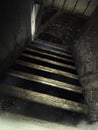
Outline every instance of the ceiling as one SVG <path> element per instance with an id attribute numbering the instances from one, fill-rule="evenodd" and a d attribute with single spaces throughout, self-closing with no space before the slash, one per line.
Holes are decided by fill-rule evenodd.
<path id="1" fill-rule="evenodd" d="M 84 15 L 89 16 L 90 16 L 95 9 L 98 4 L 98 0 L 43 0 L 43 4 L 46 6 L 50 6 L 55 8 L 62 9 L 62 10 L 70 12 Z"/>

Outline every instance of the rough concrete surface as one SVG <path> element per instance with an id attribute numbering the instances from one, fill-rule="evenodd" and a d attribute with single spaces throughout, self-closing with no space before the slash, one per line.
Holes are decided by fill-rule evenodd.
<path id="1" fill-rule="evenodd" d="M 89 109 L 91 114 L 91 119 L 94 120 L 98 120 L 98 8 L 97 8 L 91 17 L 86 24 L 80 37 L 76 42 L 76 44 L 74 46 L 74 57 L 76 60 L 77 68 L 80 78 L 81 83 L 83 87 L 84 93 L 85 98 L 88 105 L 89 105 Z"/>

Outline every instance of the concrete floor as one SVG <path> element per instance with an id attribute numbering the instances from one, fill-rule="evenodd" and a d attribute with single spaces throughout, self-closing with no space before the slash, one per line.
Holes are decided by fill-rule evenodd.
<path id="1" fill-rule="evenodd" d="M 72 126 L 62 125 L 55 123 L 50 123 L 50 122 L 37 119 L 33 118 L 26 118 L 28 117 L 18 115 L 5 112 L 4 111 L 2 115 L 2 111 L 1 113 L 0 120 L 0 129 L 3 130 L 7 130 L 5 129 L 10 130 L 91 130 L 95 129 L 93 130 L 98 130 L 98 123 L 92 125 L 88 125 L 87 122 L 84 121 L 80 122 L 81 123 L 76 126 Z"/>
<path id="2" fill-rule="evenodd" d="M 70 112 L 63 110 L 55 108 L 54 108 L 47 106 L 35 103 L 28 102 L 21 99 L 10 97 L 7 95 L 0 97 L 0 130 L 37 130 L 98 130 L 98 123 L 92 124 L 93 125 L 88 124 L 87 120 L 85 115 L 83 115 L 76 113 Z"/>

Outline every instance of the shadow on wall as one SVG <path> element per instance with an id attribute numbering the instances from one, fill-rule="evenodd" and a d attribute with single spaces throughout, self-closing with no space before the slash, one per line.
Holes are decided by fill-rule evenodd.
<path id="1" fill-rule="evenodd" d="M 31 40 L 31 18 L 32 4 L 32 0 L 26 1 L 28 0 L 12 0 L 6 1 L 6 2 L 2 0 L 0 4 L 0 76 L 2 76 L 1 72 L 2 73 L 13 63 L 16 58 L 21 52 L 24 48 L 28 41 Z"/>

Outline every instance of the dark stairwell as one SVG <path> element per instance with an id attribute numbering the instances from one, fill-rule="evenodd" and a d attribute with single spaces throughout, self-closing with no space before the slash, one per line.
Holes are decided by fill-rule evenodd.
<path id="1" fill-rule="evenodd" d="M 98 50 L 97 43 L 97 24 L 98 20 L 97 16 L 98 9 L 94 10 L 97 3 L 95 2 L 89 1 L 86 3 L 82 3 L 78 1 L 74 2 L 72 10 L 68 6 L 72 6 L 67 0 L 63 2 L 62 6 L 54 1 L 49 3 L 44 1 L 28 1 L 24 0 L 14 2 L 10 0 L 11 1 L 6 4 L 2 2 L 1 9 L 1 25 L 0 23 L 1 28 L 0 47 L 1 51 L 0 60 L 0 74 L 1 78 L 0 89 L 1 95 L 0 93 L 1 110 L 17 114 L 48 121 L 66 125 L 70 124 L 71 125 L 76 126 L 80 121 L 84 120 L 93 122 L 98 120 L 98 110 L 97 103 L 98 105 L 97 86 L 97 48 Z M 38 4 L 41 6 L 32 6 Z M 81 6 L 80 11 L 78 6 Z M 94 11 L 93 15 L 90 14 Z M 32 13 L 32 7 L 34 12 Z M 92 6 L 90 5 L 95 4 Z M 81 5 L 82 4 L 86 6 Z"/>

